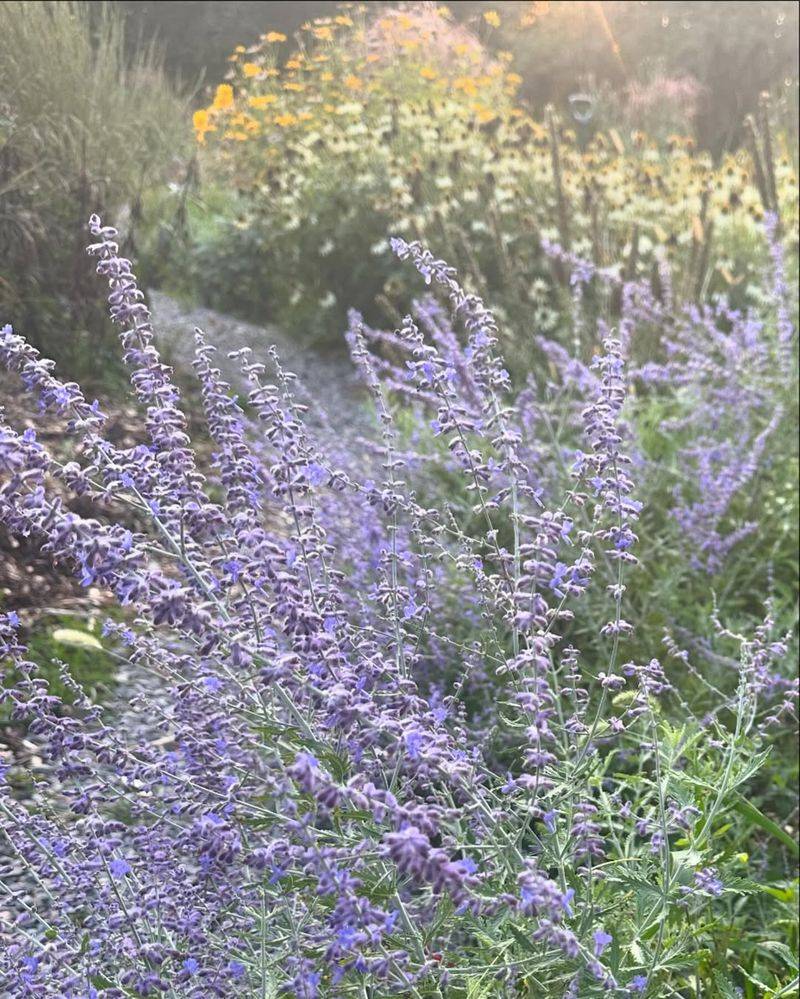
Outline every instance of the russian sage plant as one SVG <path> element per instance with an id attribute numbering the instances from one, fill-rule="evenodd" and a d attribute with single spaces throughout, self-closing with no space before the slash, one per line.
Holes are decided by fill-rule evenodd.
<path id="1" fill-rule="evenodd" d="M 0 518 L 11 532 L 32 539 L 83 582 L 113 592 L 122 612 L 106 626 L 106 643 L 139 683 L 125 711 L 102 711 L 64 671 L 65 702 L 54 696 L 24 649 L 15 613 L 0 615 L 0 654 L 8 665 L 1 697 L 36 746 L 41 768 L 15 761 L 0 782 L 1 993 L 10 997 L 234 996 L 562 996 L 686 994 L 700 930 L 715 906 L 743 905 L 754 891 L 716 835 L 764 758 L 765 733 L 790 721 L 797 689 L 779 675 L 787 647 L 768 620 L 750 637 L 719 633 L 739 650 L 738 681 L 701 720 L 681 694 L 680 675 L 689 658 L 672 646 L 676 668 L 657 659 L 662 635 L 652 636 L 652 655 L 631 659 L 633 625 L 626 617 L 626 590 L 637 585 L 640 516 L 633 440 L 626 422 L 629 345 L 643 308 L 634 288 L 626 289 L 620 330 L 602 329 L 594 363 L 569 369 L 582 399 L 571 454 L 550 445 L 531 385 L 516 393 L 498 355 L 496 322 L 480 300 L 462 289 L 453 270 L 415 243 L 395 240 L 393 250 L 449 299 L 451 315 L 427 302 L 393 334 L 370 330 L 353 315 L 348 342 L 373 398 L 379 431 L 373 439 L 347 446 L 307 420 L 294 379 L 270 350 L 267 364 L 237 352 L 250 394 L 241 407 L 214 365 L 214 350 L 196 330 L 196 372 L 214 458 L 206 468 L 190 441 L 180 393 L 159 356 L 149 314 L 129 261 L 119 256 L 115 230 L 91 218 L 92 245 L 143 419 L 141 441 L 122 448 L 104 433 L 104 414 L 8 326 L 0 336 L 0 356 L 42 410 L 70 416 L 71 460 L 50 453 L 33 431 L 0 424 Z M 604 611 L 589 634 L 574 624 L 587 592 L 599 592 Z M 409 404 L 431 418 L 409 438 L 397 421 Z M 425 499 L 438 474 L 456 479 L 452 498 Z M 76 495 L 97 510 L 90 518 L 71 509 Z"/>

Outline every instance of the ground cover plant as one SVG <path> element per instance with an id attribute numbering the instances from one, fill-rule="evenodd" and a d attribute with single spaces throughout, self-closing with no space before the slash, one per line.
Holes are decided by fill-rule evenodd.
<path id="1" fill-rule="evenodd" d="M 527 330 L 557 333 L 565 313 L 566 269 L 553 268 L 541 246 L 549 240 L 602 266 L 618 265 L 628 279 L 655 275 L 661 256 L 670 260 L 676 296 L 696 302 L 721 292 L 741 306 L 758 271 L 759 233 L 764 214 L 781 206 L 789 231 L 797 210 L 796 171 L 790 148 L 765 104 L 747 132 L 753 141 L 718 158 L 696 148 L 690 127 L 700 96 L 693 91 L 671 110 L 677 127 L 656 136 L 643 132 L 653 91 L 667 95 L 676 86 L 660 77 L 631 91 L 621 108 L 585 93 L 580 101 L 536 117 L 517 96 L 523 82 L 508 53 L 491 46 L 499 16 L 490 10 L 469 30 L 442 7 L 408 4 L 408 8 L 375 12 L 354 5 L 337 15 L 308 22 L 292 47 L 282 32 L 268 31 L 232 52 L 229 72 L 193 116 L 204 191 L 190 202 L 188 235 L 165 282 L 203 295 L 211 305 L 274 321 L 310 342 L 337 344 L 347 309 L 355 306 L 372 322 L 397 321 L 414 290 L 407 276 L 397 272 L 389 244 L 391 234 L 419 240 L 459 269 L 466 287 L 486 298 L 522 342 L 503 344 L 509 363 L 528 360 Z"/>
<path id="2" fill-rule="evenodd" d="M 62 669 L 63 701 L 27 656 L 14 612 L 0 617 L 5 676 L 3 704 L 28 727 L 42 765 L 13 760 L 0 785 L 3 993 L 12 996 L 582 996 L 791 995 L 796 989 L 796 805 L 790 781 L 797 684 L 792 671 L 795 572 L 783 527 L 791 523 L 792 407 L 796 405 L 796 308 L 777 217 L 769 215 L 760 239 L 761 307 L 683 305 L 672 296 L 669 268 L 661 266 L 659 296 L 648 281 L 624 279 L 552 243 L 545 251 L 570 276 L 572 346 L 542 338 L 542 364 L 520 382 L 502 366 L 498 324 L 481 299 L 463 290 L 455 271 L 416 242 L 393 239 L 392 253 L 432 293 L 388 332 L 351 313 L 347 342 L 370 393 L 378 432 L 350 443 L 307 418 L 294 378 L 274 351 L 237 356 L 250 393 L 239 403 L 215 367 L 213 346 L 197 330 L 195 368 L 215 457 L 203 468 L 189 438 L 181 396 L 161 358 L 143 295 L 114 230 L 92 217 L 91 243 L 143 417 L 141 440 L 120 446 L 104 432 L 104 414 L 8 325 L 0 335 L 0 358 L 41 409 L 69 416 L 72 454 L 55 458 L 31 429 L 0 428 L 0 521 L 91 585 L 113 593 L 124 616 L 107 621 L 103 646 L 141 676 L 140 693 L 112 720 Z M 680 551 L 691 592 L 733 573 L 704 616 L 667 594 L 655 619 L 647 574 L 669 551 Z M 581 308 L 591 295 L 620 302 L 614 327 Z M 736 566 L 737 553 L 756 536 L 763 562 Z M 747 509 L 757 485 L 775 516 Z M 91 505 L 92 514 L 75 512 L 63 490 Z"/>

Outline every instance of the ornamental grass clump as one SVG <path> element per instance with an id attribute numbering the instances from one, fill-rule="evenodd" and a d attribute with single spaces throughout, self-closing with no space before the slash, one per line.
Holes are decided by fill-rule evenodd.
<path id="1" fill-rule="evenodd" d="M 65 374 L 99 381 L 100 370 L 108 377 L 117 361 L 114 333 L 97 298 L 89 293 L 94 278 L 83 251 L 85 217 L 98 205 L 127 217 L 128 240 L 138 233 L 143 192 L 164 182 L 187 134 L 184 102 L 168 81 L 158 51 L 144 45 L 132 56 L 126 45 L 125 16 L 120 5 L 74 1 L 33 3 L 1 0 L 0 13 L 0 311 L 25 322 L 31 341 L 59 362 Z M 71 327 L 69 338 L 62 333 L 65 322 Z"/>
<path id="2" fill-rule="evenodd" d="M 643 509 L 627 421 L 630 345 L 640 312 L 630 288 L 619 330 L 600 329 L 597 357 L 583 378 L 578 443 L 569 456 L 569 482 L 557 489 L 564 454 L 536 435 L 498 355 L 496 322 L 481 300 L 463 290 L 453 269 L 415 243 L 394 240 L 393 251 L 446 296 L 451 317 L 438 305 L 380 336 L 353 317 L 348 341 L 373 399 L 379 430 L 371 441 L 342 445 L 307 421 L 293 378 L 271 350 L 268 364 L 237 352 L 250 391 L 244 408 L 221 379 L 212 348 L 197 330 L 196 368 L 213 456 L 207 469 L 190 441 L 181 396 L 158 352 L 148 310 L 129 261 L 120 257 L 116 231 L 91 218 L 92 245 L 143 419 L 141 441 L 123 449 L 104 434 L 104 414 L 8 326 L 0 337 L 0 354 L 41 410 L 69 414 L 73 451 L 67 462 L 50 454 L 33 429 L 0 428 L 0 519 L 15 534 L 37 539 L 54 560 L 117 597 L 125 618 L 106 624 L 106 644 L 140 682 L 121 716 L 107 715 L 64 673 L 68 704 L 54 696 L 26 654 L 14 613 L 0 616 L 0 651 L 9 668 L 1 697 L 26 726 L 41 764 L 11 763 L 0 783 L 1 982 L 9 997 L 237 996 L 666 996 L 730 972 L 717 944 L 732 907 L 756 923 L 776 897 L 766 894 L 719 833 L 724 823 L 793 841 L 745 798 L 771 735 L 792 717 L 793 687 L 780 673 L 787 646 L 769 619 L 749 638 L 717 629 L 739 655 L 736 682 L 698 719 L 679 688 L 689 657 L 674 646 L 678 670 L 659 659 L 662 635 L 638 635 L 651 654 L 634 657 L 626 594 L 636 586 Z M 422 496 L 439 451 L 410 445 L 398 422 L 409 396 L 434 412 L 432 433 L 445 444 L 442 466 L 462 482 L 467 506 Z M 602 609 L 589 642 L 575 623 L 593 590 Z M 73 511 L 70 495 L 96 507 L 93 518 Z M 404 358 L 396 371 L 380 347 Z"/>

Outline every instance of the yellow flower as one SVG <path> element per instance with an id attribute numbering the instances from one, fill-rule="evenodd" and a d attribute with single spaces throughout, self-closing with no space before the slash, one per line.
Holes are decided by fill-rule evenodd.
<path id="1" fill-rule="evenodd" d="M 348 16 L 344 15 L 339 15 L 334 18 L 334 20 L 337 25 L 344 26 L 348 27 L 353 25 L 353 21 Z"/>
<path id="2" fill-rule="evenodd" d="M 292 58 L 286 62 L 286 68 L 294 70 L 302 68 L 302 62 L 296 58 Z"/>
<path id="3" fill-rule="evenodd" d="M 420 71 L 420 76 L 425 79 L 429 80 L 433 80 L 438 77 L 438 73 L 433 69 L 429 67 L 423 67 Z"/>
<path id="4" fill-rule="evenodd" d="M 506 77 L 506 82 L 513 86 L 519 86 L 522 82 L 522 78 L 519 74 L 515 73 L 509 73 Z"/>
<path id="5" fill-rule="evenodd" d="M 261 37 L 267 42 L 270 43 L 275 43 L 282 42 L 286 41 L 286 35 L 279 32 L 272 31 Z"/>
<path id="6" fill-rule="evenodd" d="M 256 76 L 260 71 L 260 67 L 257 63 L 247 62 L 242 65 L 242 69 L 245 76 L 249 78 Z"/>
<path id="7" fill-rule="evenodd" d="M 496 113 L 489 108 L 479 104 L 473 105 L 473 109 L 479 122 L 484 123 L 490 122 L 496 118 Z"/>
<path id="8" fill-rule="evenodd" d="M 305 85 L 301 83 L 288 82 L 283 84 L 283 89 L 287 91 L 291 91 L 300 92 L 305 89 Z"/>
<path id="9" fill-rule="evenodd" d="M 248 103 L 251 108 L 258 110 L 264 110 L 271 104 L 277 101 L 277 95 L 268 94 L 250 98 Z"/>
<path id="10" fill-rule="evenodd" d="M 234 103 L 233 90 L 229 84 L 221 84 L 217 87 L 212 107 L 215 110 L 225 110 L 231 107 Z"/>
<path id="11" fill-rule="evenodd" d="M 334 78 L 333 73 L 329 72 L 323 72 L 320 77 L 321 80 L 325 82 L 331 82 Z"/>
<path id="12" fill-rule="evenodd" d="M 478 91 L 475 81 L 472 77 L 458 77 L 453 82 L 454 89 L 463 91 L 466 94 L 470 96 L 475 96 Z"/>
<path id="13" fill-rule="evenodd" d="M 343 80 L 345 87 L 351 90 L 360 90 L 363 85 L 362 80 L 358 77 L 354 75 L 349 75 Z"/>
<path id="14" fill-rule="evenodd" d="M 285 113 L 275 117 L 274 122 L 277 125 L 282 128 L 291 126 L 297 122 L 297 118 L 291 113 Z"/>
<path id="15" fill-rule="evenodd" d="M 315 37 L 320 40 L 330 40 L 333 36 L 333 30 L 329 27 L 325 26 L 323 27 L 316 28 L 312 31 Z"/>
<path id="16" fill-rule="evenodd" d="M 540 17 L 548 13 L 550 5 L 548 0 L 535 0 L 535 2 L 531 3 L 529 8 L 520 15 L 520 27 L 529 27 L 535 24 L 536 20 Z"/>
<path id="17" fill-rule="evenodd" d="M 207 109 L 199 109 L 193 113 L 193 125 L 195 129 L 197 141 L 201 143 L 205 143 L 205 133 L 209 131 L 216 131 L 215 127 L 212 123 Z"/>
<path id="18" fill-rule="evenodd" d="M 483 17 L 484 21 L 492 27 L 497 28 L 499 27 L 501 22 L 498 14 L 495 10 L 492 10 L 484 12 Z"/>

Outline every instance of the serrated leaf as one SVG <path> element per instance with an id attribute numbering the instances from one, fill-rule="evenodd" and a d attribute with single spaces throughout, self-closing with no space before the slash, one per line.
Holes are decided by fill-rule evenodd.
<path id="1" fill-rule="evenodd" d="M 788 968 L 796 973 L 798 970 L 798 955 L 793 952 L 786 944 L 780 941 L 773 941 L 769 940 L 761 942 L 758 946 L 760 950 L 777 955 L 785 964 Z"/>
<path id="2" fill-rule="evenodd" d="M 512 924 L 509 924 L 509 929 L 516 941 L 528 951 L 532 953 L 538 953 L 537 949 L 532 941 L 516 927 Z"/>
<path id="3" fill-rule="evenodd" d="M 690 849 L 681 850 L 672 852 L 672 860 L 677 865 L 686 868 L 697 867 L 703 863 L 703 854 L 696 850 Z"/>
<path id="4" fill-rule="evenodd" d="M 727 976 L 720 972 L 714 973 L 714 982 L 719 991 L 720 995 L 725 999 L 740 999 L 740 994 L 734 985 Z"/>

